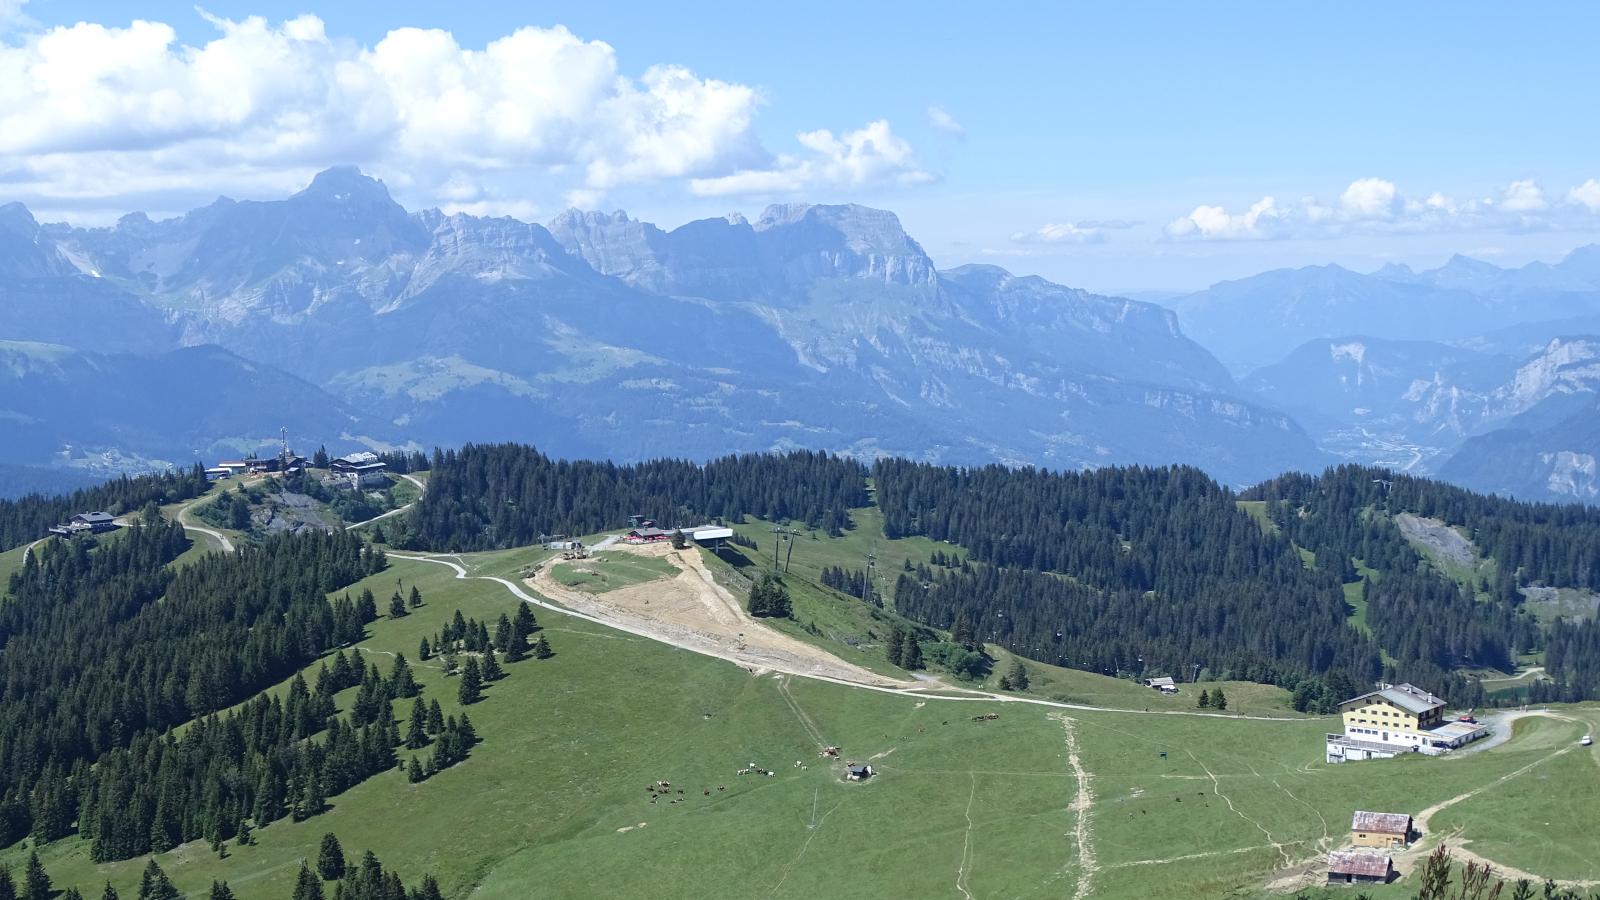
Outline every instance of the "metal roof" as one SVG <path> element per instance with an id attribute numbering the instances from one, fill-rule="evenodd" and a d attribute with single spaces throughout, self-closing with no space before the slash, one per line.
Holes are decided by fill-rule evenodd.
<path id="1" fill-rule="evenodd" d="M 1353 875 L 1381 878 L 1387 878 L 1391 862 L 1389 856 L 1382 851 L 1374 848 L 1356 848 L 1347 850 L 1334 850 L 1329 853 L 1328 870 L 1330 874 Z"/>
<path id="2" fill-rule="evenodd" d="M 1408 684 L 1386 686 L 1382 689 L 1358 696 L 1346 701 L 1342 705 L 1348 705 L 1374 697 L 1379 697 L 1410 712 L 1419 715 L 1446 706 L 1444 699 Z"/>
<path id="3" fill-rule="evenodd" d="M 87 523 L 112 522 L 114 518 L 108 513 L 100 511 L 80 513 L 72 518 L 81 520 Z"/>
<path id="4" fill-rule="evenodd" d="M 1437 728 L 1429 729 L 1426 733 L 1453 740 L 1463 736 L 1472 734 L 1487 727 L 1484 723 L 1449 722 Z"/>
<path id="5" fill-rule="evenodd" d="M 1408 814 L 1358 811 L 1354 814 L 1351 830 L 1358 832 L 1404 836 L 1408 834 L 1411 826 L 1412 818 Z"/>

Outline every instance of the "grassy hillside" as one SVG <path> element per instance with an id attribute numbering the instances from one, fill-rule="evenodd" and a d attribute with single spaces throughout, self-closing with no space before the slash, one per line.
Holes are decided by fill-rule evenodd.
<path id="1" fill-rule="evenodd" d="M 1108 704 L 1147 698 L 1153 714 L 1073 711 L 1011 703 L 909 697 L 783 677 L 753 677 L 741 668 L 541 610 L 538 617 L 557 656 L 518 663 L 469 711 L 483 741 L 468 760 L 416 786 L 397 773 L 377 776 L 332 800 L 332 811 L 302 823 L 280 822 L 258 831 L 255 846 L 229 847 L 223 859 L 198 842 L 158 857 L 181 890 L 193 893 L 225 878 L 243 900 L 288 898 L 300 857 L 312 856 L 324 831 L 336 832 L 350 854 L 370 848 L 412 884 L 432 872 L 452 897 L 856 897 L 970 895 L 1063 896 L 1076 889 L 1088 863 L 1090 897 L 1206 897 L 1261 886 L 1275 869 L 1311 858 L 1325 841 L 1337 841 L 1356 807 L 1417 811 L 1475 789 L 1486 790 L 1441 812 L 1434 828 L 1456 830 L 1479 852 L 1559 878 L 1600 878 L 1591 849 L 1600 838 L 1582 812 L 1600 802 L 1599 753 L 1573 750 L 1578 732 L 1600 729 L 1600 709 L 1581 710 L 1586 723 L 1530 722 L 1509 745 L 1455 760 L 1409 759 L 1329 767 L 1321 762 L 1326 719 L 1257 720 L 1154 713 L 1184 703 L 1108 677 L 1038 668 L 1036 679 Z M 417 584 L 428 602 L 408 618 L 375 622 L 360 647 L 372 654 L 406 653 L 427 696 L 457 714 L 455 681 L 415 659 L 415 645 L 454 612 L 489 621 L 514 608 L 511 594 L 494 582 L 456 580 L 445 566 L 396 559 L 390 570 L 366 581 L 379 596 Z M 40 851 L 57 885 L 97 893 L 106 879 L 131 896 L 144 860 L 95 865 L 83 840 L 69 837 Z M 847 784 L 816 752 L 821 744 L 842 745 L 849 759 L 872 762 L 882 774 L 867 784 Z M 461 557 L 473 572 L 511 574 L 548 554 L 524 550 Z M 644 787 L 662 779 L 684 789 L 685 803 L 650 802 Z M 766 778 L 733 774 L 752 761 L 779 774 Z M 1093 794 L 1082 821 L 1073 805 L 1082 784 Z M 19 866 L 28 850 L 16 846 L 0 861 Z M 1414 887 L 1395 885 L 1373 896 L 1406 897 Z M 1075 748 L 1088 781 L 1081 783 L 1070 759 Z M 1001 718 L 979 724 L 970 717 L 991 711 Z"/>

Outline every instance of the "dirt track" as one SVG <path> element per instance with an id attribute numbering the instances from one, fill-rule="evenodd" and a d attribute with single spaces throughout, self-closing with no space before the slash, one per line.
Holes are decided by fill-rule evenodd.
<path id="1" fill-rule="evenodd" d="M 609 623 L 624 625 L 698 652 L 732 661 L 754 671 L 773 671 L 837 679 L 862 684 L 904 688 L 917 687 L 917 682 L 897 681 L 848 663 L 815 646 L 785 635 L 749 616 L 732 594 L 716 583 L 696 550 L 677 551 L 666 544 L 639 546 L 619 544 L 608 547 L 607 553 L 628 553 L 665 559 L 681 570 L 677 577 L 620 588 L 598 594 L 569 588 L 553 578 L 546 567 L 523 582 L 561 605 Z"/>

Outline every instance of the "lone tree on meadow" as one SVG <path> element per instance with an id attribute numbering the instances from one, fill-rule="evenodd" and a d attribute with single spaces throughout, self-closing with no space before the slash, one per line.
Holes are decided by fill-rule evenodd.
<path id="1" fill-rule="evenodd" d="M 408 613 L 405 603 L 399 591 L 397 589 L 391 597 L 389 608 L 389 617 L 392 619 L 398 619 L 406 616 Z"/>
<path id="2" fill-rule="evenodd" d="M 1026 690 L 1030 682 L 1027 670 L 1021 659 L 1014 656 L 1007 678 L 1013 690 Z"/>
<path id="3" fill-rule="evenodd" d="M 318 872 L 324 880 L 337 880 L 343 877 L 346 867 L 346 863 L 342 848 L 335 834 L 328 832 L 322 838 L 317 864 Z"/>
<path id="4" fill-rule="evenodd" d="M 555 655 L 552 649 L 542 633 L 534 645 L 534 656 L 538 659 L 549 659 Z"/>

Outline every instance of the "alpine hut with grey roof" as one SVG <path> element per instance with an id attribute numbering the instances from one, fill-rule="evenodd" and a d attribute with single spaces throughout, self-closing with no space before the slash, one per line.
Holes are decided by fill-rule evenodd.
<path id="1" fill-rule="evenodd" d="M 1344 735 L 1327 734 L 1327 762 L 1332 763 L 1354 760 L 1389 758 L 1408 752 L 1440 755 L 1486 735 L 1488 727 L 1477 724 L 1444 721 L 1443 712 L 1446 705 L 1444 698 L 1409 684 L 1386 685 L 1379 689 L 1344 701 L 1341 705 Z"/>
<path id="2" fill-rule="evenodd" d="M 1384 884 L 1389 880 L 1392 867 L 1391 857 L 1381 849 L 1359 847 L 1352 849 L 1333 850 L 1329 853 L 1327 883 L 1331 885 L 1354 884 Z"/>
<path id="3" fill-rule="evenodd" d="M 1413 819 L 1409 814 L 1362 811 L 1355 811 L 1351 827 L 1351 843 L 1359 847 L 1389 848 L 1394 847 L 1403 848 L 1409 844 L 1413 827 Z"/>

